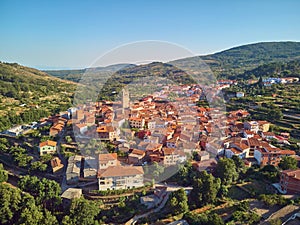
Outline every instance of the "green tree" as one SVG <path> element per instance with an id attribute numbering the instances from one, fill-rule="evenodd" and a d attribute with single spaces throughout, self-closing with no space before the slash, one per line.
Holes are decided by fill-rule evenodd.
<path id="1" fill-rule="evenodd" d="M 71 143 L 72 141 L 72 140 L 71 136 L 66 136 L 65 138 L 67 143 Z"/>
<path id="2" fill-rule="evenodd" d="M 226 185 L 230 185 L 233 182 L 237 180 L 238 176 L 235 163 L 232 159 L 226 158 L 224 158 L 219 160 L 215 171 L 215 175 L 221 179 L 222 184 Z"/>
<path id="3" fill-rule="evenodd" d="M 173 192 L 169 198 L 169 204 L 170 210 L 171 210 L 173 215 L 178 215 L 178 214 L 187 212 L 189 208 L 188 205 L 188 199 L 184 189 L 180 189 L 174 192 Z"/>
<path id="4" fill-rule="evenodd" d="M 40 161 L 36 161 L 36 162 L 31 163 L 30 170 L 35 171 L 46 171 L 47 167 L 47 164 L 44 164 L 44 163 Z"/>
<path id="5" fill-rule="evenodd" d="M 282 222 L 280 218 L 275 218 L 277 219 L 273 219 L 269 221 L 270 225 L 282 225 Z"/>
<path id="6" fill-rule="evenodd" d="M 279 167 L 284 170 L 291 169 L 295 169 L 299 168 L 297 166 L 298 163 L 296 159 L 292 157 L 288 156 L 286 156 L 282 158 L 279 164 Z"/>
<path id="7" fill-rule="evenodd" d="M 70 222 L 70 224 L 74 224 L 89 225 L 94 223 L 94 221 L 95 217 L 99 214 L 100 210 L 99 205 L 94 201 L 89 201 L 83 198 L 79 198 L 81 199 L 76 199 L 72 201 L 70 209 L 69 218 L 64 218 L 64 221 Z"/>
<path id="8" fill-rule="evenodd" d="M 29 193 L 35 197 L 38 204 L 43 204 L 43 205 L 50 210 L 55 210 L 55 206 L 56 206 L 61 203 L 61 199 L 60 195 L 61 191 L 60 185 L 55 181 L 44 178 L 41 180 L 35 176 L 31 176 L 27 175 L 27 176 L 22 177 L 19 182 L 18 185 L 20 189 Z"/>
<path id="9" fill-rule="evenodd" d="M 198 207 L 211 203 L 215 202 L 218 193 L 220 188 L 221 182 L 219 178 L 215 178 L 213 175 L 209 174 L 205 171 L 201 171 L 198 178 L 195 178 L 192 184 L 193 188 L 190 194 L 190 198 L 197 207 Z"/>
<path id="10" fill-rule="evenodd" d="M 0 184 L 2 182 L 6 182 L 8 179 L 8 172 L 5 170 L 4 169 L 3 164 L 0 163 Z"/>
<path id="11" fill-rule="evenodd" d="M 233 154 L 232 159 L 234 162 L 236 167 L 236 171 L 239 173 L 244 172 L 246 167 L 245 168 L 245 164 L 243 160 L 239 157 L 235 155 L 234 156 Z"/>

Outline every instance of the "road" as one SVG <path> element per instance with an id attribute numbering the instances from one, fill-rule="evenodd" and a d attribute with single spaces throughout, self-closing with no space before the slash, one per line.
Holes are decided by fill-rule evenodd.
<path id="1" fill-rule="evenodd" d="M 151 214 L 157 212 L 159 212 L 165 205 L 168 200 L 170 193 L 180 189 L 184 189 L 186 191 L 191 191 L 192 189 L 192 187 L 185 187 L 177 185 L 170 184 L 164 183 L 158 183 L 154 185 L 156 186 L 154 187 L 167 187 L 167 193 L 164 197 L 163 201 L 159 204 L 159 206 L 154 209 L 149 210 L 148 212 L 141 215 L 137 215 L 135 216 L 124 224 L 127 225 L 132 225 L 136 223 L 139 219 L 147 217 Z"/>
<path id="2" fill-rule="evenodd" d="M 168 200 L 169 196 L 171 192 L 167 192 L 167 194 L 165 195 L 163 200 L 157 208 L 153 209 L 152 209 L 146 213 L 139 215 L 134 216 L 134 217 L 125 223 L 125 225 L 132 225 L 136 224 L 137 221 L 142 218 L 148 217 L 150 214 L 158 212 L 164 207 Z"/>
<path id="3" fill-rule="evenodd" d="M 300 213 L 296 213 L 293 215 L 284 222 L 281 224 L 284 225 L 288 223 L 286 222 L 290 222 L 288 221 L 293 220 L 297 218 L 297 217 L 300 218 Z"/>

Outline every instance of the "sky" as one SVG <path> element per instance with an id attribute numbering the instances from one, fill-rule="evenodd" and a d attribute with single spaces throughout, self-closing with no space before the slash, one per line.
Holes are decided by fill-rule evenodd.
<path id="1" fill-rule="evenodd" d="M 118 0 L 89 0 L 83 1 L 69 0 L 44 0 L 0 0 L 0 61 L 9 62 L 16 62 L 23 65 L 43 69 L 82 68 L 88 67 L 98 57 L 121 45 L 138 41 L 149 40 L 157 40 L 177 44 L 197 54 L 202 55 L 216 52 L 244 44 L 266 41 L 300 41 L 300 1 L 296 0 L 230 0 L 226 1 L 208 0 L 203 1 L 199 0 L 154 0 L 148 1 Z"/>

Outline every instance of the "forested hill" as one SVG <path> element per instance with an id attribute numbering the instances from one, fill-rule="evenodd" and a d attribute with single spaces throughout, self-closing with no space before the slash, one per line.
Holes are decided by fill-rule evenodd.
<path id="1" fill-rule="evenodd" d="M 246 71 L 243 74 L 239 75 L 239 78 L 248 79 L 253 79 L 261 77 L 299 77 L 300 79 L 300 59 L 296 59 L 298 60 L 294 60 L 286 62 L 275 62 L 267 64 L 261 65 L 254 69 Z"/>
<path id="2" fill-rule="evenodd" d="M 130 68 L 136 66 L 133 64 L 114 64 L 116 65 L 112 65 L 105 67 L 97 67 L 85 69 L 63 70 L 47 70 L 43 71 L 51 75 L 59 78 L 76 82 L 79 82 L 82 76 L 87 72 L 95 72 L 95 73 L 103 71 L 116 71 L 122 68 L 123 69 Z"/>
<path id="3" fill-rule="evenodd" d="M 262 42 L 260 43 L 250 44 L 232 48 L 224 51 L 209 55 L 201 56 L 201 57 L 211 68 L 219 77 L 223 77 L 236 78 L 236 76 L 244 73 L 244 71 L 253 69 L 261 65 L 266 64 L 273 62 L 284 62 L 293 60 L 300 59 L 300 42 Z"/>
<path id="4" fill-rule="evenodd" d="M 236 47 L 223 51 L 213 54 L 202 56 L 196 56 L 201 58 L 219 78 L 228 78 L 235 79 L 245 73 L 244 72 L 248 70 L 252 70 L 259 66 L 273 62 L 284 62 L 294 60 L 300 58 L 300 42 L 260 42 L 262 43 L 249 44 Z M 78 82 L 83 74 L 88 70 L 86 69 L 82 69 L 80 70 L 50 70 L 44 71 L 49 74 L 60 78 Z M 107 67 L 101 67 L 88 69 L 96 72 L 103 69 L 107 70 L 111 67 L 115 69 L 119 66 L 124 67 L 122 63 L 121 65 L 114 65 Z M 194 57 L 181 60 L 188 64 L 188 60 L 194 60 Z M 130 67 L 134 67 L 134 65 L 129 64 Z"/>
<path id="5" fill-rule="evenodd" d="M 76 85 L 72 82 L 56 78 L 38 70 L 20 65 L 16 63 L 4 63 L 0 62 L 0 131 L 13 125 L 14 124 L 18 124 L 24 122 L 29 122 L 38 119 L 39 116 L 45 116 L 61 110 L 64 110 L 71 106 L 73 92 L 75 91 Z"/>

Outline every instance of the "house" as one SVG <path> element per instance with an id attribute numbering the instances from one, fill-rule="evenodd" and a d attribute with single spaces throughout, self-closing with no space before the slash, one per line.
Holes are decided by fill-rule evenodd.
<path id="1" fill-rule="evenodd" d="M 91 156 L 86 156 L 88 157 L 84 157 L 84 161 L 83 176 L 86 179 L 96 179 L 97 177 L 97 166 L 98 168 L 97 164 L 98 164 L 96 159 L 95 158 Z"/>
<path id="2" fill-rule="evenodd" d="M 54 137 L 58 135 L 63 131 L 65 124 L 63 121 L 59 121 L 55 123 L 54 123 L 52 127 L 50 127 L 49 134 L 49 135 Z"/>
<path id="3" fill-rule="evenodd" d="M 65 166 L 61 163 L 61 160 L 57 157 L 53 157 L 55 158 L 51 159 L 50 163 L 52 168 L 53 173 L 56 173 L 57 172 Z"/>
<path id="4" fill-rule="evenodd" d="M 236 96 L 237 98 L 241 98 L 245 96 L 244 92 L 236 92 Z"/>
<path id="5" fill-rule="evenodd" d="M 162 144 L 150 143 L 149 143 L 146 148 L 145 151 L 146 149 L 146 155 L 148 155 L 152 154 L 156 152 L 160 152 L 162 148 Z"/>
<path id="6" fill-rule="evenodd" d="M 21 134 L 22 134 L 23 131 L 22 126 L 23 125 L 20 125 L 13 127 L 5 131 L 4 134 L 15 137 Z"/>
<path id="7" fill-rule="evenodd" d="M 76 188 L 68 188 L 66 191 L 65 190 L 61 196 L 62 200 L 64 206 L 66 207 L 70 205 L 73 199 L 77 199 L 81 197 L 82 195 L 82 189 Z"/>
<path id="8" fill-rule="evenodd" d="M 296 194 L 300 194 L 300 169 L 295 169 L 297 170 L 285 170 L 281 172 L 280 179 L 280 186 L 283 193 Z"/>
<path id="9" fill-rule="evenodd" d="M 174 137 L 168 140 L 166 140 L 166 147 L 169 148 L 176 148 L 177 146 L 177 144 L 179 137 L 177 136 L 178 137 Z"/>
<path id="10" fill-rule="evenodd" d="M 85 134 L 83 133 L 87 132 L 88 128 L 87 124 L 76 124 L 74 128 L 76 131 L 80 132 L 80 134 Z"/>
<path id="11" fill-rule="evenodd" d="M 108 153 L 104 154 L 99 154 L 98 159 L 99 159 L 98 168 L 99 170 L 108 168 L 108 167 L 112 166 L 116 166 L 120 163 L 119 162 L 117 159 L 117 153 Z"/>
<path id="12" fill-rule="evenodd" d="M 242 142 L 232 142 L 234 143 L 230 143 L 230 147 L 226 149 L 225 150 L 225 155 L 227 158 L 231 158 L 234 154 L 242 159 L 247 158 L 249 157 L 250 147 L 246 144 Z"/>
<path id="13" fill-rule="evenodd" d="M 142 118 L 132 117 L 130 118 L 129 119 L 129 123 L 131 128 L 134 128 L 143 129 L 145 125 L 145 120 Z"/>
<path id="14" fill-rule="evenodd" d="M 267 146 L 257 149 L 254 150 L 254 157 L 257 161 L 259 165 L 263 166 L 267 165 L 271 165 L 278 166 L 283 156 L 291 156 L 296 154 L 295 151 L 287 150 L 282 150 L 278 148 L 270 146 Z"/>
<path id="15" fill-rule="evenodd" d="M 167 187 L 158 187 L 153 191 L 155 192 L 151 195 L 142 196 L 140 199 L 140 203 L 146 206 L 148 208 L 146 209 L 154 208 L 154 207 L 159 205 L 163 200 L 167 193 Z"/>
<path id="16" fill-rule="evenodd" d="M 81 162 L 82 157 L 78 155 L 73 156 L 69 157 L 68 162 L 68 164 L 66 172 L 66 181 L 68 185 L 77 184 L 79 181 L 80 174 Z"/>
<path id="17" fill-rule="evenodd" d="M 271 132 L 262 132 L 262 137 L 268 140 L 275 139 L 276 137 L 275 133 Z"/>
<path id="18" fill-rule="evenodd" d="M 156 121 L 154 120 L 149 120 L 147 124 L 148 129 L 152 130 L 156 128 Z"/>
<path id="19" fill-rule="evenodd" d="M 131 164 L 139 165 L 143 163 L 143 160 L 146 154 L 145 151 L 137 149 L 133 149 L 131 153 L 128 156 L 128 163 Z"/>
<path id="20" fill-rule="evenodd" d="M 213 172 L 217 165 L 217 162 L 215 158 L 209 158 L 211 159 L 203 160 L 202 160 L 199 162 L 194 161 L 192 165 L 193 165 L 193 167 L 197 169 L 199 171 L 204 171 L 204 170 L 208 172 Z"/>
<path id="21" fill-rule="evenodd" d="M 259 131 L 259 123 L 256 121 L 248 121 L 250 122 L 245 122 L 244 125 L 244 129 L 249 130 L 256 133 Z"/>
<path id="22" fill-rule="evenodd" d="M 104 126 L 97 127 L 97 130 L 96 131 L 98 135 L 98 138 L 103 141 L 112 141 L 116 139 L 117 137 L 117 135 L 113 127 L 112 126 L 108 126 L 104 125 Z"/>
<path id="23" fill-rule="evenodd" d="M 40 156 L 44 155 L 45 154 L 52 154 L 56 153 L 56 150 L 57 142 L 49 140 L 42 142 L 39 144 L 39 150 Z"/>
<path id="24" fill-rule="evenodd" d="M 145 184 L 143 184 L 144 176 L 144 172 L 142 166 L 123 166 L 119 165 L 117 166 L 109 166 L 108 168 L 104 169 L 100 169 L 98 172 L 98 180 L 99 190 L 112 190 L 127 189 L 141 187 Z"/>
<path id="25" fill-rule="evenodd" d="M 270 127 L 270 122 L 266 121 L 258 121 L 259 126 L 259 130 L 262 132 L 268 132 Z"/>
<path id="26" fill-rule="evenodd" d="M 176 165 L 179 161 L 179 156 L 178 151 L 175 150 L 175 148 L 163 148 L 162 150 L 164 158 L 163 160 L 163 164 L 166 166 Z"/>

